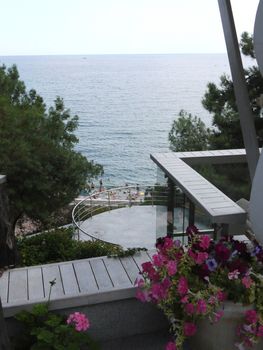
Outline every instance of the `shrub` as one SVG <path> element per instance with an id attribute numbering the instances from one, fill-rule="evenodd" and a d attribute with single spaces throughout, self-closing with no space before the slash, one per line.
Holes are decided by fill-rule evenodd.
<path id="1" fill-rule="evenodd" d="M 88 258 L 107 255 L 116 255 L 123 250 L 119 247 L 111 244 L 98 241 L 77 241 L 73 239 L 73 228 L 60 228 L 33 236 L 20 238 L 17 241 L 17 245 L 20 258 L 20 266 L 29 266 L 63 261 L 67 261 L 85 258 Z"/>

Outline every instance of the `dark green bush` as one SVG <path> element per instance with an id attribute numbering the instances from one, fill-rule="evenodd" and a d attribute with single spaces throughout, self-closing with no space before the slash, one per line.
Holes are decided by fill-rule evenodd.
<path id="1" fill-rule="evenodd" d="M 115 255 L 122 251 L 122 248 L 111 244 L 98 241 L 77 241 L 73 239 L 72 240 L 73 232 L 72 228 L 61 228 L 29 237 L 21 238 L 17 240 L 17 245 L 20 258 L 20 266 L 29 266 L 49 263 L 74 260 L 108 255 Z"/>

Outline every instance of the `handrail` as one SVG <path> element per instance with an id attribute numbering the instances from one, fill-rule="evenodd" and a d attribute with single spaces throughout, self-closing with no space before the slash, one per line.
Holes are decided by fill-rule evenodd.
<path id="1" fill-rule="evenodd" d="M 81 200 L 74 206 L 72 213 L 72 219 L 74 230 L 77 234 L 77 238 L 79 239 L 79 233 L 81 232 L 86 235 L 92 240 L 96 240 L 115 245 L 118 245 L 101 239 L 89 233 L 82 228 L 82 223 L 86 220 L 101 212 L 108 211 L 126 206 L 145 205 L 147 204 L 152 205 L 161 204 L 167 197 L 166 185 L 152 184 L 142 186 L 137 184 L 135 185 L 124 186 L 111 188 L 100 192 L 95 192 Z M 160 191 L 154 191 L 159 187 Z M 119 194 L 119 198 L 117 198 L 117 194 Z"/>

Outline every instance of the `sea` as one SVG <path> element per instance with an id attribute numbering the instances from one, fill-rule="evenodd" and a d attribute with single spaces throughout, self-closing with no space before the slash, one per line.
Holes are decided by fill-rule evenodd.
<path id="1" fill-rule="evenodd" d="M 25 82 L 27 89 L 34 89 L 43 97 L 47 107 L 51 107 L 57 95 L 63 98 L 66 107 L 79 116 L 79 126 L 76 132 L 79 142 L 76 149 L 89 159 L 104 166 L 103 184 L 108 187 L 129 184 L 146 184 L 153 183 L 156 179 L 156 167 L 150 158 L 150 154 L 158 152 L 169 152 L 168 134 L 174 121 L 182 109 L 201 118 L 207 126 L 211 126 L 212 117 L 202 106 L 201 100 L 205 93 L 208 82 L 219 83 L 219 78 L 223 73 L 230 74 L 228 59 L 226 54 L 158 54 L 154 55 L 102 55 L 46 56 L 10 56 L 0 57 L 0 63 L 9 66 L 16 64 L 19 71 L 21 80 Z M 100 179 L 94 181 L 96 186 Z"/>

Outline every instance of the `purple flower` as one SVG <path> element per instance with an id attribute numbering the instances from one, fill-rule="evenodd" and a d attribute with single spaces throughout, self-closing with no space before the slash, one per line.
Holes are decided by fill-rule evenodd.
<path id="1" fill-rule="evenodd" d="M 210 258 L 206 260 L 206 263 L 208 267 L 209 271 L 215 271 L 218 265 L 215 259 L 214 258 Z"/>

